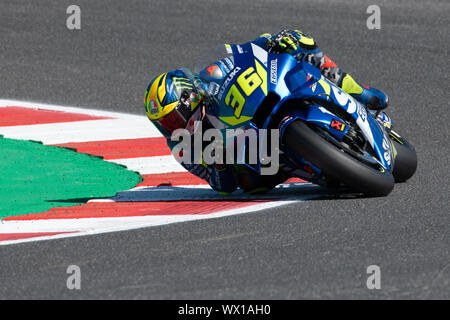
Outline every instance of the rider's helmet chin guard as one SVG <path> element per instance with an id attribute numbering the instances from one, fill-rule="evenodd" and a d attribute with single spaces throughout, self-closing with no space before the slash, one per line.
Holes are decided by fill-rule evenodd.
<path id="1" fill-rule="evenodd" d="M 189 130 L 191 134 L 194 132 L 196 121 L 200 121 L 202 116 L 201 107 L 201 99 L 195 84 L 195 80 L 193 74 L 187 69 L 179 69 L 166 73 L 164 73 L 152 80 L 148 86 L 145 98 L 146 112 L 148 117 L 168 140 L 176 129 L 185 129 Z"/>

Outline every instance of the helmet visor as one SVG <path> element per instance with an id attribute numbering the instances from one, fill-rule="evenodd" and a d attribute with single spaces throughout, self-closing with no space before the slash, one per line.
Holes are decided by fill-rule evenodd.
<path id="1" fill-rule="evenodd" d="M 169 113 L 162 118 L 157 120 L 153 121 L 160 131 L 168 138 L 171 136 L 176 129 L 182 129 L 186 128 L 189 120 L 190 116 L 189 106 L 180 101 L 177 106 Z"/>

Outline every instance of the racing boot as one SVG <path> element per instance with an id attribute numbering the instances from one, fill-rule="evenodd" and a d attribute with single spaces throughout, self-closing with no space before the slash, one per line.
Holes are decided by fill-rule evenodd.
<path id="1" fill-rule="evenodd" d="M 365 105 L 367 109 L 372 110 L 377 110 L 377 111 L 385 109 L 388 105 L 388 96 L 380 90 L 362 85 L 358 84 L 348 73 L 344 73 L 342 77 L 339 85 L 342 89 L 353 97 L 360 102 Z"/>

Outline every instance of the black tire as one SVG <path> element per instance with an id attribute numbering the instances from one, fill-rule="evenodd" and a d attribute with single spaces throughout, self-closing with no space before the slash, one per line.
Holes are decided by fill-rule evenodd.
<path id="1" fill-rule="evenodd" d="M 395 149 L 397 153 L 394 164 L 393 177 L 394 175 L 395 182 L 404 182 L 413 176 L 416 171 L 417 167 L 417 155 L 415 150 L 416 149 L 403 138 L 393 139 Z M 398 139 L 402 142 L 401 143 L 397 140 Z"/>
<path id="2" fill-rule="evenodd" d="M 320 136 L 306 125 L 303 121 L 297 120 L 291 123 L 286 129 L 283 139 L 286 146 L 303 158 L 324 171 L 326 175 L 342 182 L 356 191 L 369 196 L 386 196 L 391 192 L 394 186 L 394 179 L 391 173 L 379 171 L 361 162 L 338 148 Z"/>

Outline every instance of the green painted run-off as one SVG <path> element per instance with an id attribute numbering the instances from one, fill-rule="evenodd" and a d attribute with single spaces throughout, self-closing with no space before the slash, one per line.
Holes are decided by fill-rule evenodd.
<path id="1" fill-rule="evenodd" d="M 89 199 L 111 197 L 119 191 L 131 189 L 142 180 L 139 174 L 128 170 L 122 166 L 102 160 L 101 158 L 79 153 L 69 149 L 44 145 L 37 142 L 7 139 L 0 136 L 0 218 L 31 213 L 44 212 L 53 207 L 64 207 L 86 203 Z"/>

